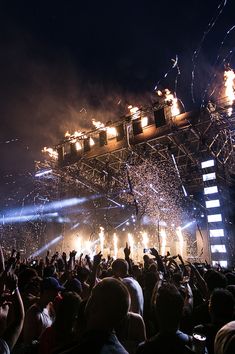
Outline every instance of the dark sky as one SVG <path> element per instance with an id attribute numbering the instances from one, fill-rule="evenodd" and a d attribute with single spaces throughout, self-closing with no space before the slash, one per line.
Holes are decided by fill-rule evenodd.
<path id="1" fill-rule="evenodd" d="M 173 89 L 177 71 L 173 70 L 164 80 L 163 76 L 172 65 L 171 59 L 178 55 L 181 74 L 179 78 L 177 93 L 189 109 L 194 107 L 190 94 L 190 80 L 193 51 L 197 48 L 210 21 L 216 13 L 221 0 L 137 1 L 93 1 L 51 0 L 9 1 L 0 2 L 0 116 L 1 120 L 0 139 L 0 153 L 1 159 L 0 172 L 2 176 L 8 173 L 31 170 L 33 166 L 33 161 L 40 158 L 40 151 L 43 146 L 56 144 L 67 129 L 89 128 L 92 117 L 103 121 L 113 119 L 124 113 L 123 109 L 127 103 L 139 104 L 151 99 L 155 85 L 161 79 L 160 86 Z M 229 28 L 235 24 L 235 0 L 228 0 L 227 4 L 215 25 L 203 42 L 197 61 L 195 87 L 196 104 L 199 104 L 199 98 L 213 70 L 221 70 L 221 66 L 212 66 L 218 53 L 224 58 L 235 45 L 235 31 L 227 38 L 222 50 L 218 52 L 221 42 Z M 4 142 L 12 139 L 19 139 L 8 144 Z"/>

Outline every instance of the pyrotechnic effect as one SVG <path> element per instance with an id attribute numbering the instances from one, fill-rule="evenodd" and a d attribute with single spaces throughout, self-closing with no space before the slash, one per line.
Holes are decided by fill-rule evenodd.
<path id="1" fill-rule="evenodd" d="M 148 248 L 148 245 L 149 241 L 148 234 L 146 232 L 142 232 L 142 240 L 143 248 Z"/>
<path id="2" fill-rule="evenodd" d="M 118 238 L 115 232 L 113 236 L 113 241 L 114 255 L 114 259 L 116 259 L 118 254 Z"/>
<path id="3" fill-rule="evenodd" d="M 130 247 L 132 253 L 133 251 L 134 253 L 134 239 L 132 235 L 133 234 L 128 233 L 128 243 Z"/>
<path id="4" fill-rule="evenodd" d="M 68 138 L 75 138 L 79 137 L 84 136 L 84 132 L 78 131 L 73 132 L 75 133 L 69 133 L 69 132 L 68 130 L 65 134 L 65 137 Z"/>
<path id="5" fill-rule="evenodd" d="M 165 229 L 161 229 L 160 231 L 161 243 L 161 255 L 164 256 L 165 256 L 166 252 L 166 237 L 167 237 Z"/>
<path id="6" fill-rule="evenodd" d="M 132 117 L 133 120 L 136 119 L 140 118 L 140 111 L 138 107 L 134 107 L 131 105 L 129 105 L 128 108 Z"/>
<path id="7" fill-rule="evenodd" d="M 177 227 L 176 231 L 177 237 L 178 235 L 179 247 L 179 253 L 183 258 L 184 244 L 184 240 L 181 227 Z"/>
<path id="8" fill-rule="evenodd" d="M 76 241 L 76 250 L 78 255 L 80 255 L 82 251 L 82 238 L 83 237 L 79 236 Z"/>
<path id="9" fill-rule="evenodd" d="M 226 106 L 232 106 L 234 102 L 235 98 L 235 86 L 234 82 L 235 78 L 235 74 L 233 70 L 231 68 L 230 70 L 226 70 L 224 73 L 224 79 L 226 102 Z M 228 115 L 229 116 L 231 116 L 233 111 L 233 108 L 231 107 L 227 109 Z"/>
<path id="10" fill-rule="evenodd" d="M 50 157 L 54 159 L 55 160 L 59 159 L 58 158 L 58 152 L 52 148 L 50 148 L 44 147 L 42 151 L 44 153 L 48 153 Z"/>
<path id="11" fill-rule="evenodd" d="M 103 254 L 104 251 L 104 240 L 105 242 L 104 228 L 102 227 L 100 227 L 99 239 L 100 241 L 100 249 Z"/>
<path id="12" fill-rule="evenodd" d="M 180 111 L 178 105 L 178 99 L 172 94 L 170 90 L 166 89 L 165 92 L 165 101 L 168 105 L 169 103 L 171 107 L 171 112 L 172 116 L 176 116 L 180 114 Z"/>
<path id="13" fill-rule="evenodd" d="M 94 119 L 92 119 L 92 123 L 95 127 L 97 129 L 101 130 L 105 130 L 107 132 L 109 140 L 110 139 L 116 137 L 117 133 L 117 131 L 115 127 L 113 127 L 105 126 L 105 124 L 99 121 L 97 121 Z"/>

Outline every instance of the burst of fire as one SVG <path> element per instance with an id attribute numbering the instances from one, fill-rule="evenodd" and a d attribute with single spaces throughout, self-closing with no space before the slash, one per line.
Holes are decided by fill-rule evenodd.
<path id="1" fill-rule="evenodd" d="M 100 249 L 103 254 L 104 248 L 104 242 L 105 238 L 104 233 L 104 228 L 102 227 L 100 227 L 99 239 L 100 241 Z"/>
<path id="2" fill-rule="evenodd" d="M 231 106 L 233 105 L 235 98 L 235 91 L 234 93 L 235 87 L 234 81 L 235 79 L 235 74 L 233 70 L 231 69 L 229 70 L 225 70 L 224 74 L 224 78 L 225 84 L 224 82 L 225 88 L 226 104 L 230 105 Z M 231 107 L 229 108 L 228 109 L 228 115 L 231 116 L 233 108 Z"/>
<path id="3" fill-rule="evenodd" d="M 140 112 L 139 108 L 135 106 L 134 108 L 132 105 L 129 105 L 128 108 L 132 117 L 133 120 L 136 119 L 140 118 Z"/>
<path id="4" fill-rule="evenodd" d="M 160 231 L 161 241 L 161 254 L 163 257 L 166 253 L 166 233 L 165 229 L 161 229 Z"/>
<path id="5" fill-rule="evenodd" d="M 142 240 L 143 246 L 144 248 L 148 248 L 148 244 L 149 240 L 148 235 L 146 232 L 143 232 L 142 235 Z"/>
<path id="6" fill-rule="evenodd" d="M 95 127 L 96 129 L 105 130 L 106 130 L 109 136 L 109 138 L 116 137 L 117 133 L 116 128 L 114 127 L 106 127 L 105 124 L 99 121 L 97 121 L 94 119 L 92 119 L 92 123 Z"/>
<path id="7" fill-rule="evenodd" d="M 116 260 L 118 253 L 118 238 L 116 234 L 114 232 L 113 239 L 113 243 L 114 253 L 114 257 Z"/>
<path id="8" fill-rule="evenodd" d="M 80 131 L 75 131 L 75 132 L 71 134 L 71 133 L 68 132 L 70 131 L 66 131 L 65 136 L 67 138 L 72 137 L 76 137 L 74 138 L 79 137 L 83 135 L 84 135 L 84 133 Z"/>
<path id="9" fill-rule="evenodd" d="M 183 258 L 184 244 L 184 240 L 181 227 L 177 227 L 176 231 L 177 237 L 178 235 L 179 247 L 179 253 Z"/>
<path id="10" fill-rule="evenodd" d="M 171 90 L 166 89 L 165 92 L 165 102 L 170 104 L 171 106 L 171 110 L 172 116 L 176 116 L 180 114 L 180 111 L 178 105 L 178 99 L 169 91 Z"/>
<path id="11" fill-rule="evenodd" d="M 54 159 L 58 159 L 58 152 L 52 148 L 50 148 L 44 147 L 42 150 L 43 153 L 48 153 L 50 157 Z"/>
<path id="12" fill-rule="evenodd" d="M 105 127 L 104 123 L 103 123 L 99 121 L 94 120 L 96 119 L 92 119 L 92 123 L 96 129 L 98 129 L 105 128 Z"/>
<path id="13" fill-rule="evenodd" d="M 128 233 L 128 242 L 132 253 L 134 250 L 134 239 L 132 235 L 133 234 Z"/>

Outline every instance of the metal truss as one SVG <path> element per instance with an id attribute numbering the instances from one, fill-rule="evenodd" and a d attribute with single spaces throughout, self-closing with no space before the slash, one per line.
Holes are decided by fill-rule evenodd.
<path id="1" fill-rule="evenodd" d="M 127 171 L 128 165 L 139 164 L 147 158 L 151 158 L 151 160 L 164 161 L 172 160 L 173 155 L 179 170 L 182 181 L 189 190 L 190 193 L 203 188 L 200 165 L 202 159 L 212 156 L 217 160 L 218 172 L 222 181 L 227 170 L 229 176 L 231 171 L 235 169 L 234 144 L 234 116 L 228 117 L 225 109 L 218 108 L 214 106 L 208 106 L 205 110 L 198 112 L 196 121 L 190 121 L 186 126 L 179 128 L 173 125 L 169 133 L 136 144 L 131 146 L 129 145 L 122 147 L 119 150 L 106 152 L 95 157 L 88 157 L 84 156 L 78 161 L 71 163 L 64 167 L 60 168 L 53 163 L 47 162 L 43 163 L 52 166 L 55 175 L 60 176 L 60 182 L 65 185 L 76 184 L 78 188 L 85 189 L 102 193 L 109 193 L 128 188 Z M 40 162 L 36 169 L 40 168 Z"/>

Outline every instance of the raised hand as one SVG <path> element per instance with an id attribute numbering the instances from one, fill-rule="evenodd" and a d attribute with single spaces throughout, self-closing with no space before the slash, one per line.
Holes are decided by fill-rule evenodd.
<path id="1" fill-rule="evenodd" d="M 129 247 L 127 241 L 126 243 L 126 247 L 124 249 L 125 258 L 129 258 L 131 251 L 130 245 Z"/>

